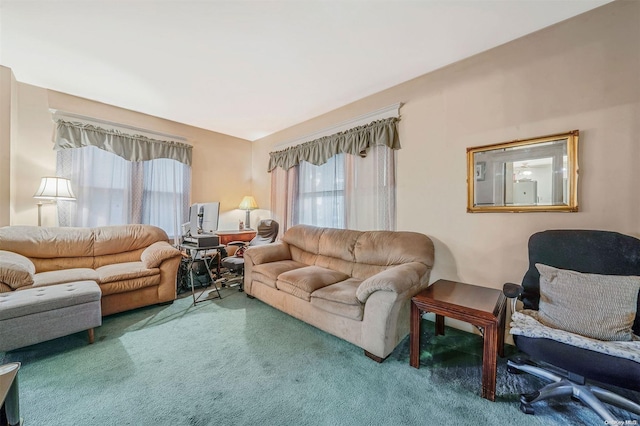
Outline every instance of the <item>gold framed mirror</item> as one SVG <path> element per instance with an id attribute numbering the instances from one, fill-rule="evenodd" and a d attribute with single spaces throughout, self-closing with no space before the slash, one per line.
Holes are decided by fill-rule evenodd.
<path id="1" fill-rule="evenodd" d="M 579 130 L 574 130 L 566 133 L 477 147 L 467 148 L 467 179 L 468 195 L 467 212 L 521 212 L 549 211 L 578 212 L 577 188 L 578 172 L 578 148 Z"/>

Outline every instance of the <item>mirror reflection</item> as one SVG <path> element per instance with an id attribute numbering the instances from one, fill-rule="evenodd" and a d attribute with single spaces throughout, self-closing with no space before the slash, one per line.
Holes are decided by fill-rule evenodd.
<path id="1" fill-rule="evenodd" d="M 468 212 L 499 211 L 577 211 L 577 152 L 578 130 L 567 133 L 467 149 L 468 165 Z"/>

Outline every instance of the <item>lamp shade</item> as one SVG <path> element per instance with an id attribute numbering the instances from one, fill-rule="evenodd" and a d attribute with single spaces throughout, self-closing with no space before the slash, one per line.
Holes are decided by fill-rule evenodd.
<path id="1" fill-rule="evenodd" d="M 67 200 L 72 201 L 76 199 L 71 187 L 69 179 L 58 177 L 43 177 L 39 187 L 33 197 L 38 199 L 57 200 Z"/>
<path id="2" fill-rule="evenodd" d="M 257 209 L 259 208 L 253 196 L 244 196 L 244 197 L 240 204 L 239 209 L 244 210 L 252 210 Z"/>

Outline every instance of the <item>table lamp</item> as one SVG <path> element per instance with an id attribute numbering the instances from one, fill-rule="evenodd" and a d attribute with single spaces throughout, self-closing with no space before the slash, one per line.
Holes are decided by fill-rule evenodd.
<path id="1" fill-rule="evenodd" d="M 250 224 L 250 214 L 251 210 L 254 210 L 259 208 L 253 196 L 244 196 L 240 204 L 239 209 L 246 210 L 245 229 L 251 229 Z"/>
<path id="2" fill-rule="evenodd" d="M 33 198 L 44 200 L 44 202 L 55 203 L 59 200 L 73 201 L 76 200 L 75 196 L 71 188 L 70 179 L 58 177 L 43 177 L 41 180 L 40 186 L 34 195 Z M 38 226 L 41 226 L 41 208 L 43 204 L 43 200 L 37 203 L 38 207 Z"/>

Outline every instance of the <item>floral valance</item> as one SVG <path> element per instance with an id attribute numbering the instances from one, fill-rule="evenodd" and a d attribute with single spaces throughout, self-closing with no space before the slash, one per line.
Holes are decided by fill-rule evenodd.
<path id="1" fill-rule="evenodd" d="M 162 158 L 172 159 L 190 166 L 192 161 L 192 146 L 180 142 L 156 140 L 140 135 L 132 135 L 113 130 L 104 129 L 93 125 L 75 122 L 70 122 L 59 119 L 56 121 L 56 129 L 54 137 L 54 149 L 58 150 L 94 146 L 117 155 L 129 161 L 145 161 Z"/>
<path id="2" fill-rule="evenodd" d="M 303 161 L 316 165 L 325 164 L 329 158 L 341 153 L 347 153 L 364 157 L 371 146 L 385 145 L 392 149 L 400 149 L 400 144 L 396 124 L 399 118 L 391 117 L 331 135 L 323 137 L 279 151 L 271 152 L 268 170 L 270 172 L 277 167 L 287 170 Z"/>

